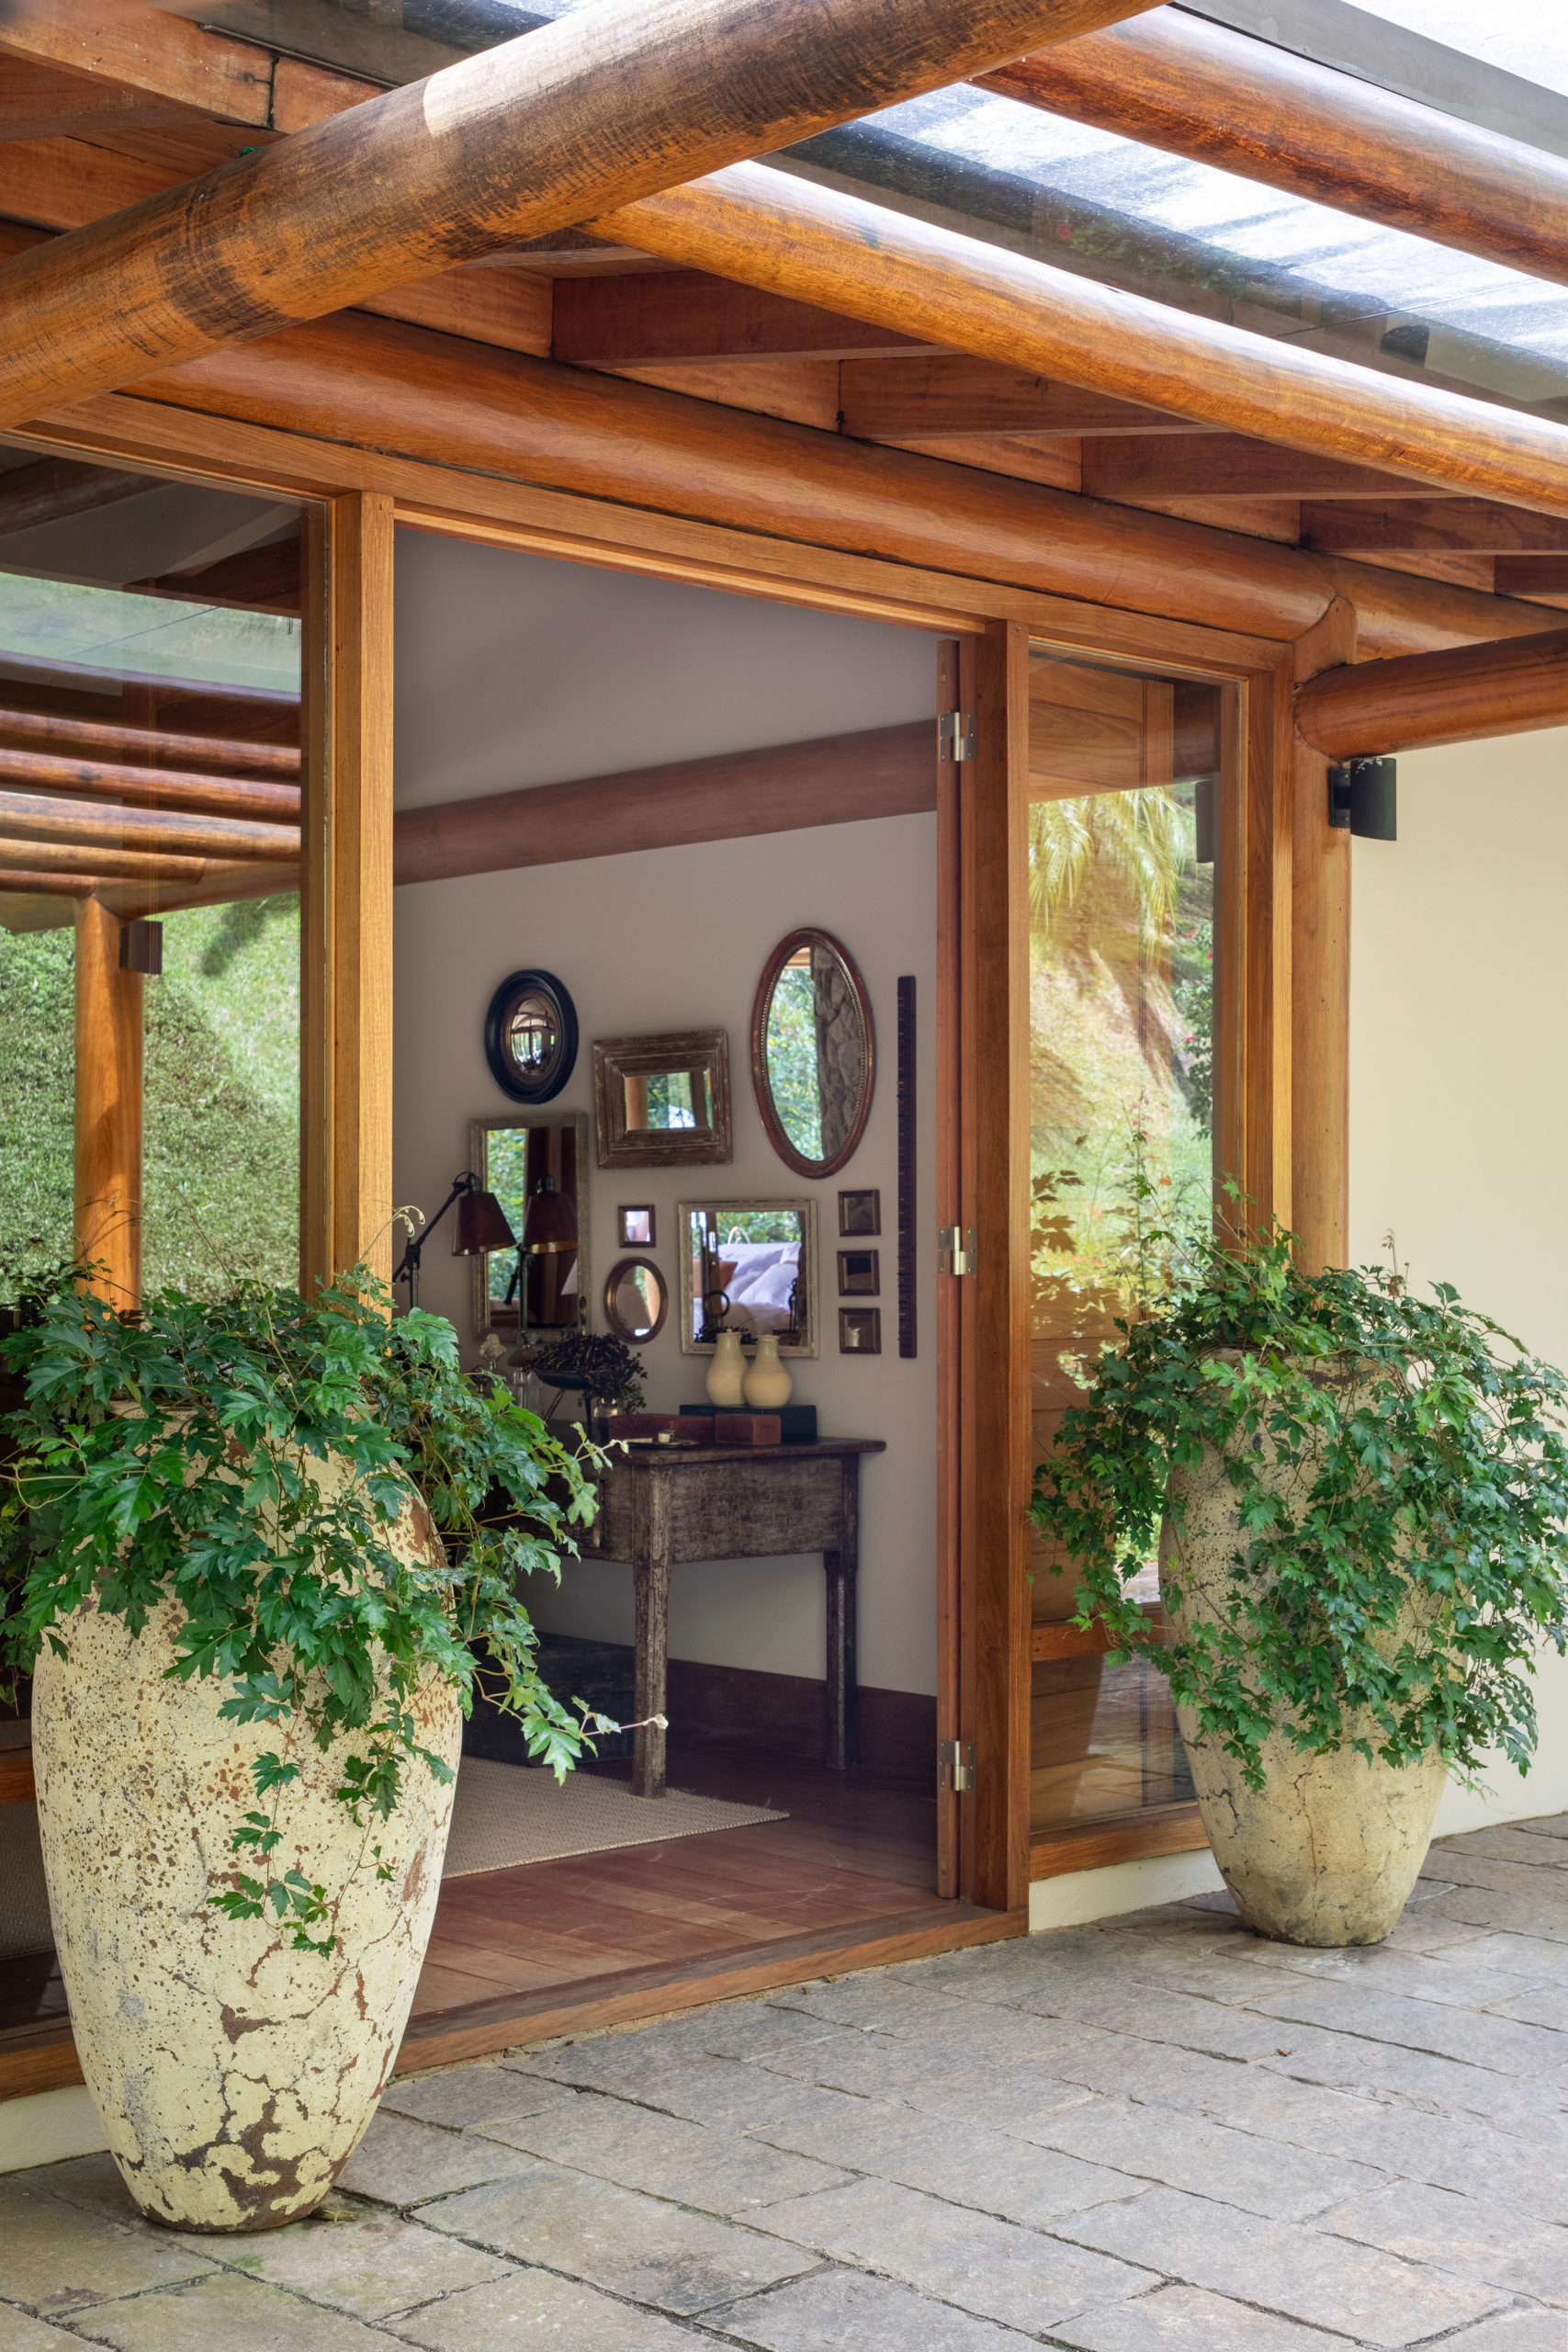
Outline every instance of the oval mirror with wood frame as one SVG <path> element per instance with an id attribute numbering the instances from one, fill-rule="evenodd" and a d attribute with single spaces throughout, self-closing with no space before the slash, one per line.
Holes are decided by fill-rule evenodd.
<path id="1" fill-rule="evenodd" d="M 644 1345 L 656 1337 L 663 1326 L 668 1307 L 668 1290 L 659 1267 L 647 1258 L 628 1257 L 618 1260 L 607 1277 L 604 1302 L 606 1320 L 615 1337 L 630 1345 Z"/>
<path id="2" fill-rule="evenodd" d="M 854 961 L 841 943 L 825 932 L 806 928 L 791 933 L 774 950 L 762 972 L 754 1005 L 751 1034 L 752 1076 L 759 1109 L 773 1148 L 791 1169 L 807 1177 L 825 1178 L 845 1166 L 861 1141 L 870 1112 L 875 1078 L 874 1028 L 869 997 Z"/>

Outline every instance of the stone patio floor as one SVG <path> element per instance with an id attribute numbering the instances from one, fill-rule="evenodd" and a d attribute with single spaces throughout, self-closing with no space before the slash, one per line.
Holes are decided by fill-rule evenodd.
<path id="1" fill-rule="evenodd" d="M 791 2352 L 1003 2352 L 1041 2343 L 1094 2352 L 1302 2352 L 1443 2344 L 1456 2352 L 1568 2352 L 1568 1815 L 1446 1841 L 1387 1945 L 1358 1953 L 1298 1951 L 1253 1938 L 1219 1895 L 931 1961 L 829 1981 L 396 2084 L 323 2212 L 275 2235 L 228 2240 L 175 2236 L 137 2220 L 107 2155 L 0 2177 L 0 2352 L 64 2352 L 84 2341 L 144 2352 L 385 2352 L 389 2341 L 448 2352 L 550 2346 L 563 2352 L 682 2352 L 712 2344 Z"/>

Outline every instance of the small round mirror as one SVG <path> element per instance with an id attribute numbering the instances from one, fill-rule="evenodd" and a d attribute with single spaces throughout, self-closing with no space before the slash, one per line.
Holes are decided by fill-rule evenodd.
<path id="1" fill-rule="evenodd" d="M 658 1267 L 649 1259 L 624 1258 L 612 1268 L 605 1285 L 604 1305 L 605 1317 L 614 1335 L 629 1345 L 642 1345 L 654 1339 L 664 1323 L 669 1298 L 664 1280 Z"/>
<path id="2" fill-rule="evenodd" d="M 568 991 L 553 975 L 541 970 L 524 970 L 510 975 L 493 995 L 485 1018 L 486 1057 L 497 1083 L 514 1100 L 536 1104 L 553 1099 L 566 1084 L 575 1062 L 578 1042 L 576 1012 Z"/>
<path id="3" fill-rule="evenodd" d="M 786 936 L 769 959 L 759 985 L 752 1020 L 752 1073 L 759 1109 L 774 1148 L 790 1168 L 808 1177 L 826 1177 L 845 1165 L 861 1141 L 869 1114 L 874 1084 L 874 1034 L 869 998 L 854 962 L 841 944 L 826 933 L 804 928 Z"/>

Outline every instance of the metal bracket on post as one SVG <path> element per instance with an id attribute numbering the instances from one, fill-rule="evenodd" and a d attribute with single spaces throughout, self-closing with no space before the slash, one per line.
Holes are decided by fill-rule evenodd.
<path id="1" fill-rule="evenodd" d="M 939 762 L 953 761 L 958 763 L 973 760 L 975 753 L 975 713 L 952 710 L 938 715 Z"/>
<path id="2" fill-rule="evenodd" d="M 953 1740 L 938 1743 L 938 1784 L 941 1791 L 951 1791 L 954 1793 L 973 1792 L 976 1786 L 975 1743 Z"/>
<path id="3" fill-rule="evenodd" d="M 976 1229 L 972 1226 L 966 1229 L 954 1226 L 938 1229 L 938 1272 L 956 1276 L 965 1276 L 975 1273 L 977 1256 Z"/>

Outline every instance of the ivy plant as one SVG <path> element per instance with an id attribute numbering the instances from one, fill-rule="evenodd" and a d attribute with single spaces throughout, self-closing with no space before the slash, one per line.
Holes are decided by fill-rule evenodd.
<path id="1" fill-rule="evenodd" d="M 353 1736 L 337 1796 L 366 1833 L 357 1867 L 384 1869 L 374 1833 L 396 1810 L 408 1769 L 450 1780 L 450 1767 L 419 1743 L 411 1704 L 420 1676 L 434 1668 L 469 1713 L 476 1687 L 520 1722 L 530 1755 L 563 1776 L 602 1719 L 563 1708 L 537 1676 L 534 1631 L 516 1588 L 523 1576 L 554 1576 L 595 1510 L 592 1448 L 575 1454 L 501 1390 L 483 1395 L 460 1374 L 452 1325 L 429 1312 L 392 1318 L 389 1291 L 361 1266 L 307 1300 L 294 1291 L 246 1280 L 211 1302 L 167 1291 L 129 1318 L 61 1277 L 0 1348 L 25 1400 L 5 1425 L 9 1443 L 0 1502 L 0 1696 L 10 1700 L 47 1640 L 63 1656 L 59 1621 L 84 1604 L 115 1614 L 138 1636 L 157 1602 L 177 1605 L 173 1676 L 220 1679 L 224 1719 L 277 1726 L 280 1740 L 253 1765 L 256 1804 L 233 1828 L 234 1882 L 209 1899 L 231 1917 L 286 1920 L 297 1946 L 332 1951 L 341 1894 L 278 1861 L 280 1803 L 299 1774 L 299 1743 Z M 399 1520 L 423 1506 L 441 1539 L 412 1564 L 391 1543 Z"/>
<path id="2" fill-rule="evenodd" d="M 1529 1675 L 1540 1643 L 1568 1644 L 1568 1439 L 1563 1377 L 1441 1283 L 1418 1299 L 1397 1272 L 1371 1268 L 1303 1272 L 1288 1232 L 1223 1242 L 1183 1237 L 1181 1272 L 1118 1326 L 1036 1477 L 1030 1517 L 1077 1580 L 1078 1625 L 1104 1623 L 1120 1663 L 1134 1656 L 1168 1677 L 1173 1694 L 1261 1789 L 1263 1743 L 1277 1730 L 1303 1755 L 1350 1749 L 1403 1767 L 1435 1748 L 1467 1780 L 1493 1749 L 1527 1770 L 1537 1736 Z M 1179 1538 L 1187 1529 L 1172 1473 L 1197 1469 L 1211 1448 L 1235 1492 L 1238 1536 L 1217 1619 L 1176 1638 L 1127 1589 L 1155 1554 L 1167 1513 Z M 1163 1570 L 1167 1600 L 1181 1600 L 1172 1546 Z"/>

